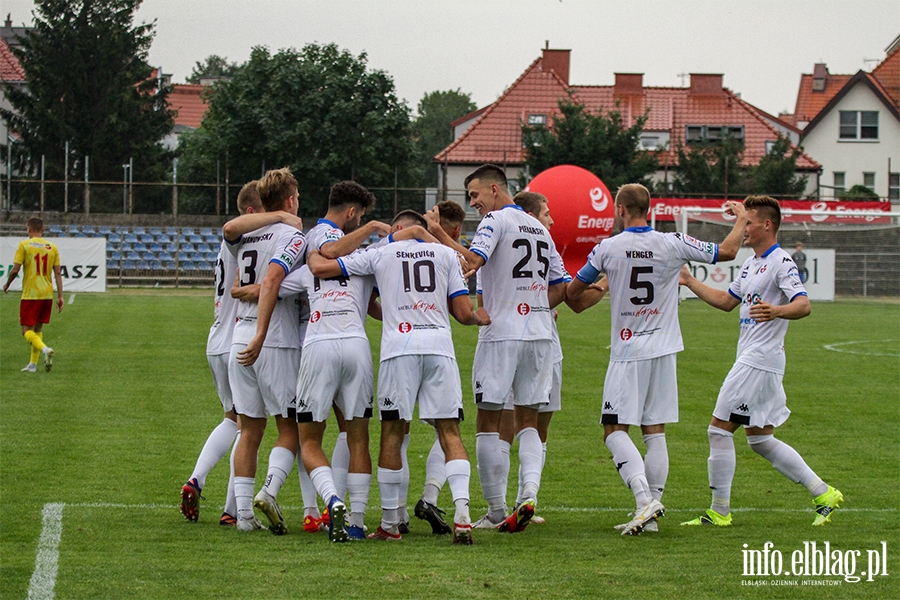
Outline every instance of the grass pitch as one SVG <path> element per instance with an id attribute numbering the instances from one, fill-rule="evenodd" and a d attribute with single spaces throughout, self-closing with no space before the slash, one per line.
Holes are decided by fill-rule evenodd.
<path id="1" fill-rule="evenodd" d="M 625 519 L 634 502 L 610 463 L 598 422 L 603 380 L 609 356 L 609 318 L 607 302 L 581 316 L 561 309 L 559 324 L 564 353 L 563 410 L 553 418 L 538 512 L 548 521 L 513 536 L 477 531 L 474 547 L 453 547 L 448 536 L 432 536 L 428 524 L 414 519 L 403 541 L 331 545 L 324 534 L 302 534 L 302 507 L 294 472 L 279 496 L 291 534 L 277 538 L 264 531 L 246 535 L 218 525 L 227 477 L 227 457 L 209 474 L 199 523 L 186 523 L 178 512 L 179 493 L 209 432 L 222 418 L 205 357 L 205 341 L 213 310 L 209 291 L 112 291 L 102 295 L 78 294 L 46 329 L 45 339 L 57 352 L 52 373 L 21 374 L 29 353 L 18 326 L 18 297 L 8 294 L 0 304 L 0 597 L 113 598 L 679 598 L 883 598 L 900 596 L 900 310 L 898 303 L 848 300 L 814 304 L 811 317 L 791 324 L 787 340 L 788 365 L 785 385 L 793 415 L 776 435 L 796 448 L 819 475 L 843 491 L 846 503 L 827 527 L 814 528 L 808 492 L 786 480 L 747 447 L 742 433 L 736 434 L 737 468 L 732 497 L 735 525 L 727 529 L 678 527 L 708 505 L 706 429 L 717 391 L 734 359 L 738 315 L 722 313 L 693 300 L 679 308 L 686 349 L 679 357 L 681 422 L 667 429 L 671 465 L 659 533 L 623 539 L 611 528 Z M 830 565 L 862 577 L 856 584 L 841 576 L 745 576 L 746 551 L 763 549 L 771 541 L 768 565 L 778 553 L 786 570 L 811 542 L 841 553 Z M 469 382 L 476 329 L 456 326 L 455 337 L 468 418 L 463 425 L 464 442 L 474 460 L 474 409 Z M 409 510 L 420 495 L 432 430 L 415 422 L 409 453 L 411 468 Z M 380 517 L 378 486 L 374 480 L 366 523 L 373 531 Z M 473 463 L 472 514 L 475 519 L 486 509 Z M 262 481 L 273 434 L 266 435 L 257 482 Z M 865 575 L 870 559 L 887 557 L 875 576 Z M 370 338 L 377 356 L 380 325 L 369 323 Z M 509 498 L 513 500 L 517 463 L 514 449 Z M 377 456 L 378 424 L 372 420 L 372 452 Z M 325 446 L 332 448 L 336 427 L 328 427 Z M 446 488 L 439 503 L 453 513 Z"/>

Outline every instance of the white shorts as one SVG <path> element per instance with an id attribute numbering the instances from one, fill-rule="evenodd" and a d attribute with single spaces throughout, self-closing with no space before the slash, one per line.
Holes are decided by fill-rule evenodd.
<path id="1" fill-rule="evenodd" d="M 293 348 L 279 348 L 263 347 L 256 362 L 250 367 L 241 366 L 237 361 L 236 355 L 247 346 L 243 342 L 232 346 L 228 366 L 229 380 L 233 395 L 235 411 L 239 414 L 254 418 L 265 418 L 271 415 L 280 415 L 287 418 L 295 418 L 295 396 L 300 360 L 300 350 Z"/>
<path id="2" fill-rule="evenodd" d="M 412 420 L 414 406 L 418 400 L 420 419 L 462 419 L 462 397 L 460 376 L 456 360 L 447 356 L 431 355 L 407 355 L 388 359 L 380 362 L 377 397 L 380 420 Z"/>
<path id="3" fill-rule="evenodd" d="M 601 424 L 650 425 L 678 422 L 678 395 L 676 369 L 676 353 L 671 353 L 657 358 L 634 361 L 611 361 L 605 376 Z"/>
<path id="4" fill-rule="evenodd" d="M 229 354 L 223 353 L 224 354 L 207 355 L 209 365 L 213 379 L 220 401 L 225 412 L 232 411 L 234 406 L 232 394 L 228 376 L 228 370 Z"/>
<path id="5" fill-rule="evenodd" d="M 781 426 L 788 418 L 791 412 L 786 406 L 786 396 L 782 385 L 783 374 L 762 370 L 737 362 L 729 372 L 721 387 L 713 414 L 719 420 L 728 421 L 749 427 Z"/>
<path id="6" fill-rule="evenodd" d="M 551 376 L 551 386 L 548 404 L 540 405 L 538 409 L 538 413 L 551 413 L 561 410 L 561 390 L 562 368 L 562 361 L 558 361 L 553 364 Z M 502 410 L 514 410 L 514 396 L 511 391 Z"/>
<path id="7" fill-rule="evenodd" d="M 553 364 L 553 340 L 543 340 L 478 342 L 475 353 L 472 374 L 474 396 L 477 408 L 488 410 L 501 410 L 512 392 L 514 405 L 538 407 L 549 403 Z"/>
<path id="8" fill-rule="evenodd" d="M 352 337 L 341 339 L 327 339 L 314 342 L 305 347 L 302 354 L 296 392 L 298 422 L 321 422 L 326 420 L 331 411 L 333 405 L 337 406 L 348 421 L 357 418 L 370 418 L 372 413 L 374 378 L 370 343 L 366 338 Z"/>

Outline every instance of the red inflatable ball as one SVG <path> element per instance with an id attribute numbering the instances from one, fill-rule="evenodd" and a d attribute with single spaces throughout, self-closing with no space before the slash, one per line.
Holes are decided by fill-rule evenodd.
<path id="1" fill-rule="evenodd" d="M 584 265 L 590 252 L 597 243 L 611 235 L 614 219 L 614 199 L 605 185 L 596 175 L 580 167 L 569 165 L 560 165 L 541 172 L 529 184 L 525 190 L 542 194 L 548 198 L 548 204 L 554 223 L 551 234 L 567 270 L 573 275 Z"/>

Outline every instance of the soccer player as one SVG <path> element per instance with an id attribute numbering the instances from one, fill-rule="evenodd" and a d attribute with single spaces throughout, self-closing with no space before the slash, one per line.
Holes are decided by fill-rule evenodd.
<path id="1" fill-rule="evenodd" d="M 55 245 L 43 238 L 43 221 L 38 218 L 30 218 L 26 224 L 28 239 L 24 240 L 18 245 L 14 258 L 14 264 L 3 287 L 3 292 L 8 293 L 9 287 L 24 266 L 20 307 L 20 322 L 24 337 L 31 347 L 30 361 L 21 371 L 26 372 L 36 372 L 38 358 L 43 354 L 46 372 L 51 370 L 54 353 L 53 349 L 43 343 L 42 326 L 50 322 L 53 304 L 53 286 L 51 275 L 55 278 L 57 290 L 57 311 L 61 312 L 64 305 L 59 253 Z"/>
<path id="2" fill-rule="evenodd" d="M 329 195 L 329 206 L 326 214 L 306 235 L 308 249 L 317 250 L 327 258 L 336 258 L 355 250 L 375 232 L 385 236 L 390 233 L 390 226 L 374 219 L 360 227 L 361 217 L 374 206 L 375 198 L 373 194 L 354 181 L 343 181 L 332 186 Z M 368 423 L 366 419 L 366 458 L 356 462 L 355 469 L 369 467 L 364 471 L 353 470 L 354 476 L 349 476 L 351 457 L 346 423 L 340 408 L 336 405 L 334 410 L 339 429 L 339 433 L 332 456 L 331 466 L 336 496 L 343 497 L 349 486 L 357 489 L 356 495 L 361 497 L 363 486 L 368 497 L 369 483 L 361 481 L 364 474 L 368 474 L 368 482 L 371 478 L 371 463 L 368 453 Z M 307 514 L 304 519 L 304 529 L 310 532 L 317 531 L 320 523 L 324 525 L 328 524 L 327 518 L 316 520 L 313 515 Z M 354 523 L 362 518 L 354 515 L 351 502 L 351 519 Z M 363 302 L 363 322 L 368 298 L 358 300 Z M 355 534 L 357 530 L 351 529 L 351 534 Z M 356 506 L 366 506 L 364 502 Z"/>
<path id="3" fill-rule="evenodd" d="M 843 500 L 842 492 L 824 483 L 792 447 L 774 437 L 774 430 L 785 422 L 790 415 L 782 382 L 785 366 L 784 340 L 790 321 L 806 317 L 812 309 L 794 259 L 776 242 L 781 220 L 780 205 L 769 196 L 750 196 L 744 202 L 747 223 L 743 242 L 755 252 L 743 264 L 738 278 L 734 280 L 727 291 L 714 289 L 699 282 L 686 268 L 682 270 L 680 282 L 711 306 L 727 312 L 740 305 L 740 332 L 735 363 L 722 384 L 708 431 L 710 450 L 708 465 L 709 484 L 712 491 L 712 502 L 705 514 L 681 525 L 731 526 L 730 493 L 736 466 L 733 433 L 743 425 L 751 449 L 770 462 L 775 469 L 793 482 L 801 484 L 812 494 L 816 515 L 813 526 L 825 525 Z"/>
<path id="4" fill-rule="evenodd" d="M 472 544 L 471 523 L 468 509 L 470 466 L 459 432 L 462 398 L 458 367 L 456 363 L 447 308 L 459 322 L 468 325 L 483 325 L 491 322 L 484 310 L 474 311 L 456 254 L 442 245 L 411 240 L 387 244 L 330 262 L 312 252 L 308 261 L 312 272 L 318 277 L 363 275 L 374 274 L 382 300 L 383 325 L 377 398 L 382 429 L 378 474 L 383 513 L 380 527 L 369 538 L 387 540 L 399 540 L 399 498 L 402 464 L 400 449 L 406 422 L 410 421 L 417 401 L 420 419 L 433 419 L 447 459 L 446 470 L 456 510 L 454 521 L 454 543 Z"/>
<path id="5" fill-rule="evenodd" d="M 483 216 L 470 247 L 454 246 L 466 259 L 470 270 L 480 270 L 484 307 L 492 320 L 491 326 L 481 327 L 475 353 L 472 378 L 476 405 L 476 452 L 482 489 L 488 504 L 488 514 L 475 525 L 479 527 L 497 527 L 507 518 L 499 432 L 503 407 L 510 393 L 514 395 L 514 418 L 518 436 L 524 500 L 516 510 L 514 530 L 522 530 L 532 517 L 539 488 L 543 461 L 542 444 L 537 430 L 538 408 L 549 402 L 552 373 L 552 307 L 564 298 L 566 290 L 565 272 L 553 241 L 544 226 L 511 200 L 504 170 L 488 163 L 478 168 L 466 178 L 465 183 L 472 207 Z"/>
<path id="6" fill-rule="evenodd" d="M 676 356 L 683 348 L 678 316 L 678 279 L 681 267 L 691 260 L 707 263 L 733 259 L 739 248 L 744 225 L 744 206 L 738 202 L 727 202 L 727 211 L 736 216 L 733 228 L 721 245 L 699 241 L 682 233 L 660 233 L 649 227 L 646 219 L 650 206 L 650 194 L 643 185 L 627 183 L 618 190 L 615 202 L 616 217 L 624 229 L 620 234 L 602 241 L 591 252 L 586 263 L 568 287 L 568 297 L 576 300 L 603 271 L 607 275 L 612 318 L 610 361 L 604 382 L 602 416 L 605 442 L 619 474 L 635 496 L 636 509 L 630 522 L 617 527 L 625 535 L 635 535 L 646 529 L 652 531 L 664 510 L 661 500 L 667 477 L 669 461 L 665 438 L 665 424 L 678 422 Z M 646 447 L 644 459 L 628 434 L 629 426 L 640 426 Z"/>
<path id="7" fill-rule="evenodd" d="M 181 490 L 181 512 L 187 520 L 195 522 L 199 519 L 199 502 L 207 475 L 233 444 L 240 433 L 228 378 L 228 362 L 238 301 L 231 296 L 230 290 L 236 276 L 237 264 L 234 257 L 227 249 L 223 239 L 216 262 L 214 320 L 209 332 L 207 344 L 207 357 L 215 386 L 224 411 L 224 419 L 210 434 L 200 453 L 192 474 Z M 240 215 L 262 213 L 262 206 L 256 186 L 257 180 L 246 184 L 238 194 L 237 205 Z M 224 511 L 220 519 L 220 525 L 235 525 L 237 521 L 233 487 L 233 464 L 234 452 L 232 451 L 230 475 Z M 268 215 L 266 219 L 257 223 L 268 224 L 281 221 L 290 215 L 280 211 Z M 260 226 L 250 222 L 248 232 Z"/>
<path id="8" fill-rule="evenodd" d="M 299 447 L 293 402 L 300 359 L 301 330 L 300 299 L 298 295 L 278 296 L 279 286 L 286 275 L 302 263 L 305 252 L 305 239 L 298 229 L 279 223 L 267 225 L 243 234 L 240 227 L 255 215 L 244 215 L 225 224 L 223 234 L 230 250 L 237 258 L 239 284 L 243 286 L 261 282 L 258 303 L 242 301 L 238 307 L 229 364 L 229 376 L 236 412 L 240 415 L 242 432 L 235 455 L 235 492 L 239 530 L 248 531 L 262 527 L 253 512 L 254 506 L 262 511 L 270 521 L 270 530 L 277 535 L 287 532 L 276 495 L 293 466 Z M 295 216 L 298 204 L 297 181 L 287 168 L 267 172 L 256 186 L 266 213 L 280 211 Z M 253 497 L 258 451 L 269 415 L 274 415 L 279 434 L 271 454 L 266 482 L 257 497 Z"/>

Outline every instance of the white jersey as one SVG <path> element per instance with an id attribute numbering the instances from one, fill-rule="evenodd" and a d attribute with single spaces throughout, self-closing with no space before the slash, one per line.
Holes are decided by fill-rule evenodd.
<path id="1" fill-rule="evenodd" d="M 314 250 L 319 250 L 327 243 L 336 241 L 340 239 L 344 236 L 344 232 L 333 222 L 322 218 L 317 221 L 317 224 L 308 231 L 305 236 L 307 243 L 307 252 Z"/>
<path id="2" fill-rule="evenodd" d="M 207 344 L 207 355 L 229 354 L 231 348 L 233 331 L 239 302 L 231 296 L 231 288 L 234 284 L 237 267 L 235 256 L 227 250 L 224 240 L 221 244 L 215 265 L 215 290 L 214 321 L 209 332 Z"/>
<path id="3" fill-rule="evenodd" d="M 611 361 L 627 361 L 651 359 L 684 350 L 678 317 L 678 281 L 681 268 L 689 261 L 715 263 L 718 256 L 718 244 L 700 241 L 681 233 L 660 233 L 648 226 L 627 228 L 620 234 L 602 241 L 591 251 L 586 264 L 575 277 L 588 284 L 594 282 L 601 272 L 606 273 L 609 282 L 611 314 Z"/>
<path id="4" fill-rule="evenodd" d="M 236 257 L 239 282 L 240 286 L 261 283 L 270 265 L 283 268 L 286 274 L 303 264 L 305 253 L 305 239 L 301 232 L 285 224 L 277 223 L 259 229 L 242 236 L 237 242 L 229 245 L 229 249 Z M 264 346 L 284 348 L 300 348 L 302 340 L 301 315 L 301 299 L 297 293 L 285 296 L 279 296 L 271 318 Z M 233 344 L 247 344 L 256 335 L 258 303 L 241 301 L 238 307 L 233 336 Z"/>
<path id="5" fill-rule="evenodd" d="M 280 288 L 280 294 L 295 294 L 303 291 L 309 298 L 310 316 L 303 344 L 304 348 L 313 342 L 326 339 L 357 338 L 368 339 L 364 327 L 367 309 L 374 285 L 374 278 L 370 276 L 339 277 L 327 279 L 315 278 L 306 264 L 289 274 L 283 281 Z"/>
<path id="6" fill-rule="evenodd" d="M 740 301 L 740 332 L 736 361 L 762 370 L 783 374 L 785 369 L 784 339 L 788 329 L 789 320 L 780 318 L 765 322 L 756 322 L 750 316 L 750 306 L 761 301 L 773 305 L 785 305 L 798 296 L 808 295 L 799 276 L 798 268 L 790 255 L 776 244 L 759 257 L 751 256 L 743 263 L 740 276 L 734 280 L 728 290 L 731 295 Z"/>
<path id="7" fill-rule="evenodd" d="M 338 259 L 345 276 L 374 274 L 381 298 L 383 323 L 380 361 L 406 355 L 439 355 L 455 358 L 449 318 L 448 304 L 451 299 L 468 292 L 456 252 L 442 245 L 411 240 L 390 243 L 378 248 L 360 252 Z"/>
<path id="8" fill-rule="evenodd" d="M 479 328 L 479 341 L 528 340 L 552 339 L 552 314 L 548 299 L 548 286 L 565 282 L 565 272 L 552 238 L 540 222 L 514 204 L 486 214 L 480 223 L 469 249 L 483 258 L 486 263 L 480 268 L 484 307 L 492 320 L 490 325 Z"/>

